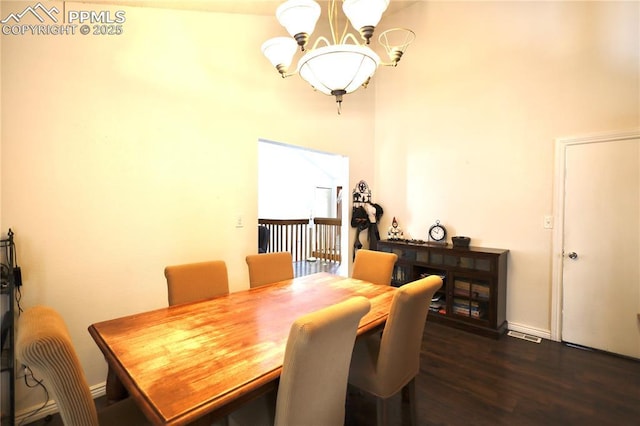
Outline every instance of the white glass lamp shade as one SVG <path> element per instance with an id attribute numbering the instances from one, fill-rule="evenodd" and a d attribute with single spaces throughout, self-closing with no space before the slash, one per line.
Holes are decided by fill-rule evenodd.
<path id="1" fill-rule="evenodd" d="M 313 87 L 325 94 L 330 95 L 334 94 L 338 91 L 344 91 L 350 93 L 356 90 L 374 74 L 380 62 L 379 56 L 372 50 L 365 46 L 341 44 L 317 48 L 304 55 L 298 63 L 298 71 L 301 77 Z"/>
<path id="2" fill-rule="evenodd" d="M 320 5 L 313 0 L 289 0 L 277 7 L 276 16 L 279 22 L 287 31 L 293 38 L 298 34 L 302 34 L 311 35 L 319 18 L 321 11 Z"/>
<path id="3" fill-rule="evenodd" d="M 387 8 L 390 0 L 344 0 L 343 5 L 343 10 L 354 28 L 359 31 L 362 27 L 375 27 L 380 22 L 382 15 Z"/>
<path id="4" fill-rule="evenodd" d="M 289 68 L 297 48 L 297 43 L 292 38 L 286 37 L 277 37 L 267 40 L 262 44 L 261 51 L 270 62 L 275 67 L 280 71 L 280 67 L 284 67 L 285 71 Z"/>

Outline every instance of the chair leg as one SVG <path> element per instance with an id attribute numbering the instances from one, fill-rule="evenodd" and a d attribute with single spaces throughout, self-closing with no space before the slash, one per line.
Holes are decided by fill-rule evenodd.
<path id="1" fill-rule="evenodd" d="M 400 421 L 403 426 L 407 424 L 406 419 L 414 426 L 418 426 L 417 419 L 417 411 L 415 401 L 415 379 L 413 379 L 401 389 L 400 401 L 401 405 L 400 416 Z M 360 394 L 364 393 L 368 398 L 375 397 L 376 405 L 376 426 L 389 426 L 392 424 L 391 419 L 391 411 L 396 411 L 391 409 L 390 402 L 398 403 L 397 398 L 398 394 L 395 394 L 389 398 L 381 398 L 375 395 L 350 385 L 349 389 L 354 394 Z M 408 415 L 405 414 L 405 400 L 409 405 L 409 411 Z"/>
<path id="2" fill-rule="evenodd" d="M 389 426 L 389 400 L 387 399 L 376 397 L 377 420 L 376 425 L 379 426 Z"/>
<path id="3" fill-rule="evenodd" d="M 410 425 L 417 426 L 417 406 L 415 386 L 415 378 L 414 378 L 406 384 L 402 389 L 401 392 L 403 411 L 404 412 L 404 407 L 408 405 L 409 413 Z"/>

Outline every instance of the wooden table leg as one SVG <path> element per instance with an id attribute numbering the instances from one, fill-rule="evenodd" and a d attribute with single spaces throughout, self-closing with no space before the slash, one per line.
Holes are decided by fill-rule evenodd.
<path id="1" fill-rule="evenodd" d="M 109 366 L 107 374 L 106 385 L 105 392 L 108 405 L 128 397 L 128 393 L 120 380 Z"/>

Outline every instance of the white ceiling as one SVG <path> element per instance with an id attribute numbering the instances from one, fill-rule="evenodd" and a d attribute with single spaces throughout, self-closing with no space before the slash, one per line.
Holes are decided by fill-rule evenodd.
<path id="1" fill-rule="evenodd" d="M 235 13 L 257 15 L 274 15 L 276 8 L 285 0 L 183 0 L 185 1 L 176 0 L 172 1 L 168 0 L 87 0 L 83 3 L 91 3 L 117 5 L 125 5 L 139 7 L 143 7 L 205 11 L 223 13 Z M 416 0 L 391 0 L 386 13 L 392 13 L 417 2 Z M 319 1 L 324 11 L 328 1 Z"/>

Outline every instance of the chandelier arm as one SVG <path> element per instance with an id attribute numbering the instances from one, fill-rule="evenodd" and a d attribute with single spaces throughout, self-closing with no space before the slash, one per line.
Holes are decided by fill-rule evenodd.
<path id="1" fill-rule="evenodd" d="M 344 28 L 341 35 L 338 42 L 337 40 L 336 43 L 337 44 L 343 44 L 345 40 L 346 35 L 348 34 L 349 26 L 349 18 L 345 19 Z M 338 23 L 337 11 L 336 14 L 336 27 Z"/>
<path id="2" fill-rule="evenodd" d="M 319 43 L 323 41 L 326 45 L 326 46 L 330 46 L 331 44 L 329 40 L 325 37 L 323 36 L 319 36 L 315 41 L 311 50 L 315 50 L 318 46 Z"/>
<path id="3" fill-rule="evenodd" d="M 341 42 L 341 44 L 346 44 L 347 39 L 351 39 L 356 46 L 360 45 L 360 43 L 356 37 L 351 33 L 346 33 Z"/>
<path id="4" fill-rule="evenodd" d="M 338 43 L 344 43 L 345 39 L 345 38 L 348 34 L 349 27 L 349 23 L 348 18 L 345 23 L 343 32 L 340 38 L 340 42 Z"/>
<path id="5" fill-rule="evenodd" d="M 328 19 L 330 27 L 330 31 L 334 44 L 338 44 L 336 28 L 337 24 L 337 11 L 335 3 L 335 0 L 331 0 L 329 4 L 327 9 L 328 13 Z"/>

